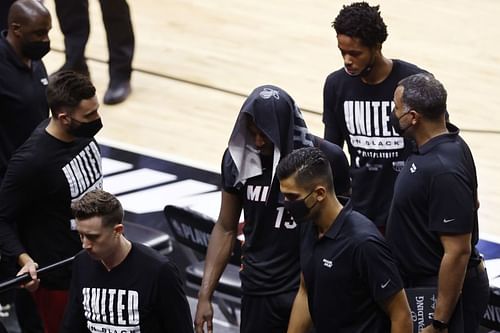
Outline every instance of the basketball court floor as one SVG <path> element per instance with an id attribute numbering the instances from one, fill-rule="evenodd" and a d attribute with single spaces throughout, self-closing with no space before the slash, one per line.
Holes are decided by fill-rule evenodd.
<path id="1" fill-rule="evenodd" d="M 343 66 L 331 23 L 342 5 L 351 2 L 320 0 L 274 0 L 262 2 L 235 0 L 129 0 L 136 37 L 136 49 L 132 82 L 133 92 L 127 102 L 114 106 L 100 105 L 104 127 L 96 138 L 103 145 L 104 165 L 108 173 L 104 183 L 105 189 L 117 194 L 127 210 L 127 219 L 163 230 L 164 222 L 159 213 L 167 203 L 191 207 L 213 217 L 217 217 L 219 196 L 217 178 L 221 158 L 238 112 L 246 96 L 258 85 L 274 84 L 286 89 L 302 109 L 308 126 L 313 133 L 322 135 L 322 87 L 327 74 Z M 500 83 L 500 20 L 500 2 L 493 0 L 474 2 L 459 0 L 451 2 L 427 0 L 380 0 L 381 11 L 390 33 L 382 51 L 387 57 L 406 60 L 430 71 L 443 82 L 448 91 L 448 109 L 451 121 L 462 129 L 461 133 L 470 146 L 478 167 L 480 210 L 480 233 L 491 259 L 500 257 L 499 248 L 496 244 L 500 237 L 500 227 L 496 209 L 500 203 L 500 148 L 500 114 L 497 100 Z M 98 1 L 90 0 L 92 34 L 87 47 L 88 64 L 100 98 L 104 95 L 108 79 L 106 43 Z M 52 50 L 44 59 L 49 73 L 57 70 L 64 62 L 64 48 L 52 1 L 44 1 L 53 14 Z M 218 314 L 219 332 L 238 332 L 237 328 L 229 326 Z"/>

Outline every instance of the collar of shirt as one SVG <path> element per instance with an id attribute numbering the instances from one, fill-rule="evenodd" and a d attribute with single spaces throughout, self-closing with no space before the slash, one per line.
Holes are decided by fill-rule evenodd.
<path id="1" fill-rule="evenodd" d="M 26 65 L 19 57 L 19 55 L 15 52 L 14 48 L 10 44 L 7 39 L 7 30 L 4 30 L 0 32 L 0 47 L 4 48 L 5 49 L 8 56 L 8 60 L 14 64 L 17 67 L 21 69 L 26 70 L 31 72 L 33 67 L 31 68 Z M 34 62 L 36 61 L 31 61 Z"/>
<path id="2" fill-rule="evenodd" d="M 350 199 L 340 212 L 338 216 L 337 216 L 329 230 L 326 232 L 324 236 L 329 238 L 331 239 L 335 239 L 338 235 L 341 229 L 346 220 L 347 216 L 351 213 L 352 209 L 351 201 Z"/>
<path id="3" fill-rule="evenodd" d="M 423 155 L 427 153 L 433 149 L 436 146 L 443 143 L 450 142 L 454 141 L 458 135 L 459 133 L 459 128 L 454 125 L 450 123 L 447 123 L 446 125 L 449 132 L 435 137 L 431 139 L 423 145 L 422 146 L 418 148 L 418 154 Z"/>

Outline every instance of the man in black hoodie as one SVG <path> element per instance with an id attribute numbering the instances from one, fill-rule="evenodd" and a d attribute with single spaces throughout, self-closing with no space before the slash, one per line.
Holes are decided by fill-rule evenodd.
<path id="1" fill-rule="evenodd" d="M 299 227 L 290 214 L 283 206 L 283 199 L 275 173 L 278 162 L 296 148 L 319 146 L 328 156 L 333 169 L 338 194 L 348 194 L 350 189 L 347 158 L 338 146 L 319 139 L 309 133 L 301 114 L 293 99 L 283 90 L 274 86 L 267 85 L 256 88 L 245 101 L 239 114 L 222 161 L 222 201 L 219 217 L 213 229 L 209 243 L 203 280 L 201 286 L 195 319 L 196 333 L 203 332 L 205 323 L 208 331 L 212 331 L 213 310 L 211 300 L 215 287 L 229 259 L 236 237 L 242 209 L 245 223 L 243 231 L 245 238 L 242 248 L 242 264 L 240 274 L 242 285 L 241 333 L 256 332 L 277 333 L 286 332 L 293 301 L 299 286 Z"/>

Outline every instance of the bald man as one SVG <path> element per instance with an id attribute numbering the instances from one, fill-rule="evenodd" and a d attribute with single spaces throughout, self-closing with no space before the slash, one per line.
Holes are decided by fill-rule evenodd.
<path id="1" fill-rule="evenodd" d="M 52 26 L 50 13 L 42 3 L 36 0 L 17 0 L 10 8 L 8 18 L 8 30 L 0 32 L 0 169 L 0 182 L 3 177 L 9 160 L 14 151 L 26 140 L 37 125 L 43 120 L 47 118 L 49 113 L 45 93 L 48 79 L 46 70 L 41 58 L 50 51 L 50 42 L 48 33 Z"/>
<path id="2" fill-rule="evenodd" d="M 7 17 L 7 30 L 0 32 L 0 183 L 1 183 L 9 161 L 15 150 L 23 144 L 40 122 L 48 117 L 49 111 L 45 93 L 48 80 L 47 72 L 41 59 L 50 49 L 50 43 L 48 33 L 51 28 L 51 15 L 41 2 L 34 0 L 19 0 L 10 5 L 13 1 L 0 0 L 3 11 L 10 7 Z M 26 292 L 20 291 L 17 296 L 16 308 L 23 331 L 36 332 L 41 332 L 41 326 L 37 317 L 30 309 L 34 309 L 31 298 Z M 0 276 L 14 274 L 18 270 L 15 266 L 15 260 L 11 264 L 5 254 L 0 263 Z M 11 302 L 10 295 L 1 302 Z"/>

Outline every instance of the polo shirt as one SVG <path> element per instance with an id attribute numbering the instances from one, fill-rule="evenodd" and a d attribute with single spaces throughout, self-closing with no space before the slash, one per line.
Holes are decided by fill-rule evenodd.
<path id="1" fill-rule="evenodd" d="M 41 121 L 48 118 L 49 110 L 46 95 L 46 87 L 48 83 L 48 77 L 44 64 L 40 61 L 32 61 L 31 68 L 25 65 L 15 52 L 11 45 L 6 41 L 6 31 L 0 32 L 0 78 L 0 179 L 2 178 L 6 170 L 8 162 L 15 150 L 23 144 Z"/>
<path id="2" fill-rule="evenodd" d="M 477 177 L 473 158 L 470 149 L 460 136 L 458 128 L 448 123 L 449 133 L 434 137 L 423 145 L 409 157 L 395 184 L 394 196 L 391 207 L 386 234 L 387 239 L 404 276 L 413 279 L 418 279 L 438 275 L 439 269 L 444 252 L 439 235 L 472 233 L 471 245 L 473 250 L 469 263 L 469 268 L 477 265 L 480 259 L 479 254 L 475 247 L 478 241 L 477 194 Z"/>
<path id="3" fill-rule="evenodd" d="M 322 238 L 318 239 L 317 227 L 312 223 L 305 224 L 301 237 L 301 267 L 307 291 L 309 308 L 313 323 L 317 333 L 328 332 L 368 332 L 373 333 L 390 331 L 390 320 L 381 307 L 382 302 L 401 290 L 403 286 L 398 270 L 392 257 L 389 248 L 373 223 L 360 213 L 353 211 L 349 202 L 342 210 L 330 228 Z"/>

